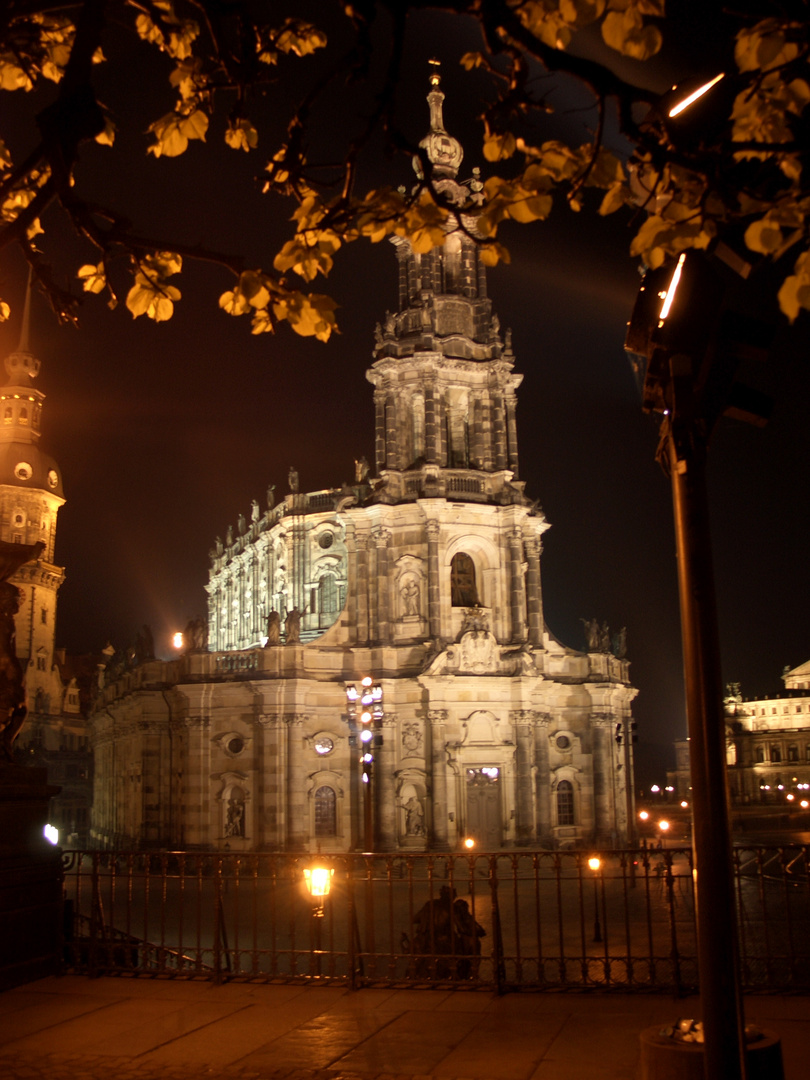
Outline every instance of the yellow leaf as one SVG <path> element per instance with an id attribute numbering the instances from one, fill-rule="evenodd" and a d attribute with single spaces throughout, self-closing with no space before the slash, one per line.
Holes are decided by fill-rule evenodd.
<path id="1" fill-rule="evenodd" d="M 234 149 L 241 149 L 247 152 L 251 149 L 256 147 L 258 142 L 258 132 L 249 120 L 242 118 L 235 123 L 231 123 L 225 133 L 225 142 Z"/>
<path id="2" fill-rule="evenodd" d="M 111 146 L 113 145 L 117 128 L 113 121 L 107 116 L 105 116 L 105 124 L 104 129 L 95 136 L 95 140 L 98 144 Z"/>
<path id="3" fill-rule="evenodd" d="M 489 161 L 493 162 L 511 157 L 516 149 L 516 138 L 510 131 L 503 134 L 491 133 L 487 125 L 483 147 L 484 158 Z"/>
<path id="4" fill-rule="evenodd" d="M 546 220 L 551 210 L 553 202 L 551 195 L 541 195 L 516 200 L 508 209 L 509 217 L 520 223 L 528 223 L 535 220 Z"/>
<path id="5" fill-rule="evenodd" d="M 602 37 L 606 44 L 623 55 L 639 60 L 646 60 L 660 51 L 663 41 L 661 33 L 654 25 L 643 25 L 641 17 L 634 8 L 629 7 L 622 13 L 609 11 L 602 24 Z"/>
<path id="6" fill-rule="evenodd" d="M 472 70 L 482 65 L 486 62 L 484 55 L 480 52 L 468 52 L 463 55 L 460 60 L 460 64 L 468 71 Z"/>
<path id="7" fill-rule="evenodd" d="M 92 264 L 85 264 L 77 271 L 77 276 L 82 282 L 83 291 L 95 294 L 102 292 L 106 285 L 106 275 L 103 260 L 96 265 Z"/>
<path id="8" fill-rule="evenodd" d="M 12 91 L 21 88 L 29 91 L 33 89 L 33 82 L 22 68 L 17 63 L 12 53 L 0 54 L 0 89 Z"/>
<path id="9" fill-rule="evenodd" d="M 174 302 L 180 299 L 181 293 L 176 287 L 167 285 L 157 286 L 138 273 L 135 284 L 129 291 L 126 301 L 127 307 L 136 318 L 144 314 L 149 318 L 157 322 L 166 321 L 172 317 Z"/>
<path id="10" fill-rule="evenodd" d="M 510 254 L 504 246 L 496 242 L 481 245 L 479 249 L 479 260 L 486 266 L 495 266 L 500 260 L 508 264 L 511 260 Z"/>
<path id="11" fill-rule="evenodd" d="M 302 20 L 291 17 L 285 20 L 282 28 L 276 36 L 274 43 L 277 48 L 286 53 L 291 52 L 300 57 L 313 53 L 318 49 L 326 46 L 327 38 L 325 34 L 312 25 Z"/>
<path id="12" fill-rule="evenodd" d="M 769 254 L 777 250 L 782 244 L 783 239 L 781 230 L 778 225 L 767 217 L 750 224 L 745 232 L 745 241 L 748 248 L 753 251 Z"/>
<path id="13" fill-rule="evenodd" d="M 790 275 L 784 281 L 777 294 L 780 309 L 787 317 L 792 324 L 801 312 L 802 309 L 810 310 L 810 284 L 804 279 L 797 275 Z"/>
<path id="14" fill-rule="evenodd" d="M 10 314 L 10 308 L 8 304 L 4 301 L 0 301 L 0 322 L 4 322 L 9 318 Z"/>
<path id="15" fill-rule="evenodd" d="M 268 309 L 264 308 L 256 311 L 251 322 L 251 334 L 256 335 L 262 333 L 274 332 L 274 325 Z"/>
<path id="16" fill-rule="evenodd" d="M 600 205 L 598 212 L 600 216 L 606 216 L 614 212 L 625 204 L 626 188 L 621 181 L 612 185 L 605 194 Z"/>

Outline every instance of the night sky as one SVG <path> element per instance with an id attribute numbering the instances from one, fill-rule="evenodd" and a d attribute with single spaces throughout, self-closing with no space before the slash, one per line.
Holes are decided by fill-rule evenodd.
<path id="1" fill-rule="evenodd" d="M 340 333 L 327 344 L 300 338 L 283 326 L 276 335 L 250 336 L 248 321 L 220 313 L 216 299 L 232 280 L 221 268 L 186 264 L 173 320 L 157 326 L 91 298 L 82 308 L 80 329 L 59 328 L 40 297 L 34 299 L 31 344 L 43 364 L 38 384 L 46 396 L 41 443 L 62 467 L 67 501 L 59 516 L 56 556 L 68 575 L 60 593 L 56 644 L 78 654 L 127 645 L 144 622 L 152 626 L 158 655 L 171 655 L 170 635 L 205 608 L 209 549 L 256 497 L 263 508 L 268 483 L 283 497 L 290 464 L 299 470 L 301 490 L 316 490 L 352 479 L 355 458 L 373 459 L 373 390 L 364 375 L 372 360 L 374 324 L 396 305 L 396 263 L 392 245 L 359 242 L 342 250 L 331 277 L 312 286 L 338 300 Z M 521 385 L 518 412 L 521 471 L 530 498 L 539 498 L 550 524 L 542 561 L 545 613 L 550 630 L 567 646 L 584 648 L 582 617 L 626 627 L 639 730 L 639 781 L 663 780 L 673 740 L 686 734 L 670 486 L 654 460 L 658 423 L 643 412 L 622 341 L 640 277 L 627 252 L 632 233 L 627 222 L 562 209 L 547 222 L 502 233 L 513 262 L 489 271 L 489 288 L 502 328 L 511 327 Z M 724 680 L 741 682 L 745 697 L 781 691 L 781 669 L 810 659 L 807 466 L 810 459 L 808 335 L 783 327 L 766 374 L 778 398 L 771 422 L 764 430 L 724 421 L 713 438 L 710 473 L 712 520 Z M 146 126 L 172 105 L 165 64 L 143 45 L 136 55 L 156 76 L 142 94 L 127 96 L 117 67 L 106 72 L 105 100 L 120 117 L 117 150 L 88 147 L 76 176 L 84 192 L 125 208 L 139 228 L 237 251 L 266 266 L 288 233 L 291 204 L 261 194 L 254 179 L 283 123 L 279 118 L 257 155 L 238 154 L 222 145 L 223 120 L 213 123 L 207 146 L 193 146 L 180 160 L 146 159 Z M 473 27 L 434 16 L 413 22 L 400 100 L 405 131 L 417 143 L 428 128 L 426 61 L 433 53 L 442 59 L 446 127 L 466 146 L 461 178 L 483 162 L 476 119 L 484 83 L 458 69 L 457 56 L 476 45 Z M 361 87 L 321 118 L 324 153 L 363 108 L 369 91 Z M 553 136 L 590 123 L 570 88 L 561 88 L 548 129 Z M 364 187 L 412 182 L 408 162 L 370 155 Z M 19 255 L 0 257 L 0 293 L 20 311 L 25 279 Z M 63 226 L 49 220 L 45 248 L 55 261 L 61 248 L 82 261 L 97 261 Z M 39 106 L 16 95 L 20 141 L 11 148 L 18 161 L 26 148 L 26 120 Z M 0 351 L 4 357 L 18 344 L 19 320 L 0 326 Z M 278 91 L 289 102 L 297 92 L 294 78 Z M 255 107 L 274 117 L 270 100 Z"/>

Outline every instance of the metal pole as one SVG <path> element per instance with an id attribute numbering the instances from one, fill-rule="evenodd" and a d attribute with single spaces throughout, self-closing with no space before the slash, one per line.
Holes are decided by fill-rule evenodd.
<path id="1" fill-rule="evenodd" d="M 602 936 L 599 917 L 599 906 L 597 880 L 597 871 L 593 871 L 593 878 L 594 904 L 594 942 L 602 942 Z"/>
<path id="2" fill-rule="evenodd" d="M 705 470 L 707 435 L 699 420 L 665 418 L 662 434 L 673 493 L 692 790 L 698 964 L 705 1039 L 704 1070 L 707 1080 L 744 1080 L 746 1074 L 743 1012 L 739 970 L 736 909 L 733 885 L 730 819 L 725 767 L 725 725 Z"/>

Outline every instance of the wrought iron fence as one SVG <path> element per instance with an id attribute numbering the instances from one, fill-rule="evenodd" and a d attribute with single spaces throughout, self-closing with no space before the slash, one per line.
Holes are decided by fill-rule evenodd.
<path id="1" fill-rule="evenodd" d="M 547 990 L 596 988 L 622 990 L 686 992 L 697 988 L 695 915 L 691 850 L 670 848 L 663 851 L 600 851 L 598 868 L 583 851 L 520 851 L 492 854 L 422 854 L 299 856 L 261 853 L 72 851 L 65 853 L 66 967 L 91 974 L 119 973 L 266 981 L 324 981 L 360 986 L 395 985 Z M 810 990 L 810 849 L 803 847 L 735 848 L 734 860 L 743 980 L 746 990 Z M 331 891 L 322 899 L 308 895 L 303 870 L 317 862 L 331 869 Z"/>

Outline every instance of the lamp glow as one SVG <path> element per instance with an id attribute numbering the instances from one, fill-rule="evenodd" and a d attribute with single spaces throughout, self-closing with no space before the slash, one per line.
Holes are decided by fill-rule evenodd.
<path id="1" fill-rule="evenodd" d="M 647 821 L 649 817 L 649 813 L 645 810 L 641 810 L 638 815 L 640 820 Z"/>
<path id="2" fill-rule="evenodd" d="M 670 826 L 670 822 L 666 820 L 662 820 L 658 822 L 658 827 L 660 831 L 665 832 L 669 830 Z"/>
<path id="3" fill-rule="evenodd" d="M 334 869 L 321 866 L 303 868 L 303 871 L 307 889 L 310 895 L 315 898 L 321 898 L 329 895 L 331 888 L 331 883 L 334 873 Z"/>
<path id="4" fill-rule="evenodd" d="M 53 845 L 58 845 L 59 835 L 58 829 L 50 824 L 46 824 L 43 830 L 43 834 L 46 840 Z"/>
<path id="5" fill-rule="evenodd" d="M 588 865 L 590 869 L 594 871 L 598 871 L 601 865 L 601 859 L 595 856 L 588 859 Z"/>
<path id="6" fill-rule="evenodd" d="M 475 840 L 471 837 L 467 837 L 464 841 L 464 847 L 469 850 L 473 849 L 475 845 Z"/>
<path id="7" fill-rule="evenodd" d="M 686 257 L 686 253 L 682 252 L 679 258 L 668 287 L 665 294 L 659 317 L 659 326 L 663 323 L 668 316 L 670 312 L 681 276 L 682 270 Z"/>
<path id="8" fill-rule="evenodd" d="M 172 641 L 173 647 L 178 650 L 182 648 L 184 643 L 184 638 L 182 632 L 176 632 L 173 636 Z"/>
<path id="9" fill-rule="evenodd" d="M 712 79 L 694 91 L 692 93 L 672 107 L 668 114 L 670 118 L 674 118 L 684 111 L 713 87 L 724 77 L 724 73 L 720 73 Z"/>

